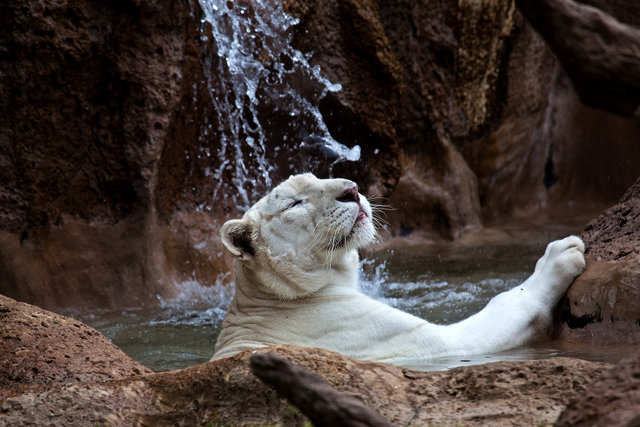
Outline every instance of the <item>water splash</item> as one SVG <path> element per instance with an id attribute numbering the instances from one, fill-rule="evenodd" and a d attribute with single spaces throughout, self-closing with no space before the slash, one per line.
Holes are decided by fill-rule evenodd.
<path id="1" fill-rule="evenodd" d="M 148 325 L 178 325 L 198 327 L 203 326 L 211 326 L 215 329 L 219 329 L 233 298 L 235 290 L 234 283 L 223 284 L 224 275 L 217 279 L 215 286 L 205 286 L 194 280 L 186 281 L 175 285 L 180 290 L 178 297 L 168 300 L 160 299 L 160 303 L 157 317 L 149 321 Z"/>
<path id="2" fill-rule="evenodd" d="M 318 107 L 319 102 L 327 93 L 340 91 L 342 86 L 331 82 L 321 75 L 320 68 L 309 63 L 311 55 L 302 53 L 291 46 L 292 27 L 299 21 L 286 13 L 278 0 L 233 1 L 229 0 L 198 0 L 204 13 L 202 38 L 207 38 L 209 22 L 215 50 L 205 58 L 206 87 L 211 99 L 221 143 L 216 154 L 220 162 L 216 170 L 207 171 L 217 183 L 212 200 L 229 196 L 238 208 L 247 209 L 266 188 L 271 187 L 276 165 L 274 159 L 289 160 L 296 150 L 312 149 L 323 151 L 326 158 L 334 164 L 340 161 L 358 161 L 360 157 L 360 146 L 350 148 L 332 139 Z M 313 172 L 314 164 L 296 165 Z"/>
<path id="3" fill-rule="evenodd" d="M 362 292 L 372 298 L 396 308 L 437 324 L 451 324 L 464 319 L 479 311 L 488 303 L 491 298 L 520 284 L 522 280 L 518 278 L 503 279 L 499 278 L 490 278 L 474 282 L 454 283 L 447 281 L 396 281 L 390 278 L 385 261 L 379 263 L 375 260 L 369 259 L 363 259 L 360 263 L 360 287 Z"/>

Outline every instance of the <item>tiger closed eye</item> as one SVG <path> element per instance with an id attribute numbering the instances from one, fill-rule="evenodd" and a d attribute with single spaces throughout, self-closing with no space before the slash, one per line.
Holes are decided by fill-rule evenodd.
<path id="1" fill-rule="evenodd" d="M 286 210 L 290 209 L 302 203 L 302 200 L 296 200 L 294 201 L 288 205 L 285 209 Z"/>

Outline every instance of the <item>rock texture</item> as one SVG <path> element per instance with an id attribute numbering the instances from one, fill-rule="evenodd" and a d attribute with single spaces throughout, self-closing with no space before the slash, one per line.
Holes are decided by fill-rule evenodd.
<path id="1" fill-rule="evenodd" d="M 254 199 L 264 190 L 254 150 L 247 145 L 240 147 L 220 119 L 226 114 L 211 100 L 217 97 L 234 106 L 224 61 L 218 56 L 210 25 L 202 20 L 200 4 L 194 0 L 163 3 L 141 1 L 107 4 L 85 1 L 40 0 L 28 2 L 9 0 L 0 5 L 0 260 L 1 293 L 46 307 L 104 308 L 156 304 L 157 296 L 172 297 L 179 282 L 193 278 L 206 285 L 221 279 L 231 266 L 216 236 L 221 221 L 239 215 L 237 177 L 226 165 L 242 156 L 248 175 L 243 184 Z M 389 229 L 396 235 L 418 232 L 452 239 L 471 229 L 514 215 L 532 215 L 544 208 L 612 204 L 637 177 L 640 129 L 632 120 L 582 105 L 558 61 L 510 2 L 450 0 L 417 4 L 407 0 L 286 1 L 283 7 L 300 21 L 292 28 L 291 41 L 331 81 L 343 86 L 318 102 L 329 134 L 348 146 L 362 146 L 362 162 L 333 165 L 333 174 L 356 179 L 367 194 L 396 207 L 388 215 Z M 264 148 L 274 183 L 294 172 L 316 168 L 325 175 L 331 169 L 330 160 L 298 150 L 306 130 L 285 142 L 277 136 L 290 117 L 267 102 L 259 109 L 273 137 Z M 594 0 L 590 2 L 630 27 L 640 25 L 640 7 L 632 0 L 609 2 Z M 247 52 L 267 63 L 287 59 L 263 57 L 261 51 Z M 243 111 L 237 116 L 251 121 L 251 114 Z"/>
<path id="2" fill-rule="evenodd" d="M 38 384 L 100 382 L 151 373 L 149 369 L 135 362 L 100 333 L 76 320 L 31 306 L 0 295 L 0 393 L 0 397 L 11 393 L 11 387 Z M 4 422 L 0 412 L 0 423 Z"/>
<path id="3" fill-rule="evenodd" d="M 331 133 L 337 140 L 360 145 L 363 150 L 363 160 L 355 164 L 345 163 L 334 168 L 334 175 L 360 180 L 361 188 L 374 197 L 387 197 L 395 186 L 400 173 L 397 149 L 398 140 L 394 126 L 402 76 L 401 66 L 393 51 L 380 19 L 376 2 L 371 0 L 323 1 L 284 0 L 283 4 L 288 12 L 300 20 L 295 29 L 292 44 L 302 52 L 313 52 L 312 65 L 319 65 L 329 80 L 342 84 L 342 90 L 327 95 L 320 103 L 320 110 Z"/>
<path id="4" fill-rule="evenodd" d="M 156 294 L 171 294 L 170 284 L 162 280 L 159 245 L 152 216 L 158 162 L 167 140 L 173 113 L 179 105 L 181 91 L 198 59 L 194 42 L 198 37 L 190 5 L 179 2 L 157 5 L 150 2 L 126 2 L 118 5 L 45 0 L 27 3 L 10 1 L 1 5 L 2 97 L 0 108 L 0 212 L 1 217 L 0 274 L 0 292 L 47 307 L 73 306 L 83 308 L 148 304 L 154 302 Z"/>
<path id="5" fill-rule="evenodd" d="M 577 97 L 566 74 L 558 61 L 537 33 L 516 13 L 514 28 L 509 39 L 507 53 L 504 59 L 501 77 L 496 88 L 500 101 L 487 121 L 484 133 L 467 135 L 458 139 L 460 150 L 478 177 L 480 197 L 486 225 L 505 215 L 527 216 L 541 208 L 564 211 L 571 216 L 571 209 L 584 209 L 595 204 L 603 207 L 612 204 L 637 178 L 630 159 L 638 157 L 639 129 L 633 120 L 584 106 Z M 631 2 L 598 2 L 607 7 L 607 12 L 638 25 L 640 15 Z"/>
<path id="6" fill-rule="evenodd" d="M 566 409 L 562 412 L 555 425 L 559 427 L 570 426 L 587 426 L 591 427 L 602 426 L 636 426 L 640 421 L 640 355 L 634 354 L 624 359 L 614 368 L 604 374 L 592 383 L 585 393 L 578 397 L 568 405 Z"/>
<path id="7" fill-rule="evenodd" d="M 561 304 L 559 334 L 563 339 L 601 344 L 640 344 L 640 179 L 625 194 L 619 203 L 608 209 L 590 223 L 581 236 L 586 244 L 587 269 L 571 286 Z"/>
<path id="8" fill-rule="evenodd" d="M 588 224 L 581 236 L 586 244 L 586 255 L 589 259 L 602 262 L 615 261 L 622 261 L 635 254 L 640 254 L 640 178 L 627 191 L 617 204 L 609 208 Z"/>
<path id="9" fill-rule="evenodd" d="M 581 99 L 585 104 L 606 109 L 621 115 L 632 116 L 636 113 L 640 114 L 640 84 L 638 78 L 640 74 L 640 29 L 622 23 L 598 9 L 577 3 L 571 0 L 545 1 L 517 0 L 516 4 L 530 22 L 543 37 L 563 66 Z M 574 23 L 568 27 L 567 22 Z"/>
<path id="10" fill-rule="evenodd" d="M 273 352 L 321 377 L 337 389 L 356 397 L 395 425 L 534 425 L 552 422 L 568 401 L 583 393 L 595 377 L 610 369 L 610 365 L 567 359 L 524 362 L 507 362 L 459 368 L 444 372 L 418 372 L 392 366 L 357 361 L 325 350 L 282 346 L 263 351 Z M 60 384 L 48 388 L 36 387 L 24 388 L 0 401 L 0 420 L 10 425 L 40 424 L 53 425 L 88 424 L 126 424 L 245 425 L 268 424 L 300 425 L 304 420 L 299 412 L 251 374 L 248 362 L 250 351 L 229 358 L 181 370 L 104 383 Z"/>

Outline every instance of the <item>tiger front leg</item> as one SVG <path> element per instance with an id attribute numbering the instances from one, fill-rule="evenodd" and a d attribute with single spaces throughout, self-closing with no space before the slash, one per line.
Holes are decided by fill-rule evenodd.
<path id="1" fill-rule="evenodd" d="M 561 240 L 552 242 L 548 245 L 544 255 L 538 261 L 533 275 L 522 285 L 536 298 L 545 306 L 551 309 L 555 306 L 573 281 L 585 269 L 585 261 L 584 256 L 585 246 L 581 239 L 575 236 L 570 236 Z"/>

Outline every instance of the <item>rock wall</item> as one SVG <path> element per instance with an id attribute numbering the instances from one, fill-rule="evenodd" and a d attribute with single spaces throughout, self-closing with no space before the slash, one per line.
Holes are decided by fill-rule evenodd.
<path id="1" fill-rule="evenodd" d="M 342 82 L 346 90 L 335 95 L 344 107 L 339 128 L 329 127 L 337 134 L 347 126 L 358 129 L 357 116 L 376 122 L 374 142 L 391 139 L 398 141 L 400 169 L 399 179 L 387 203 L 398 209 L 387 214 L 392 233 L 402 235 L 416 231 L 456 239 L 462 232 L 514 216 L 529 216 L 546 210 L 597 209 L 613 203 L 638 178 L 634 162 L 639 153 L 640 130 L 633 120 L 582 105 L 560 65 L 538 34 L 527 24 L 511 2 L 431 2 L 422 6 L 400 0 L 375 4 L 365 1 L 342 2 L 339 8 L 332 2 L 300 5 L 294 1 L 285 2 L 293 15 L 302 18 L 296 43 L 305 51 L 313 46 L 314 60 L 333 80 Z M 640 18 L 640 10 L 629 1 L 594 5 L 635 26 Z M 349 58 L 357 61 L 347 68 Z"/>
<path id="2" fill-rule="evenodd" d="M 220 167 L 223 144 L 218 119 L 211 103 L 211 92 L 228 93 L 223 76 L 212 76 L 220 64 L 209 24 L 201 22 L 202 12 L 197 1 L 174 1 L 160 5 L 144 1 L 113 4 L 44 0 L 25 2 L 10 0 L 0 4 L 0 97 L 0 293 L 48 307 L 104 308 L 155 304 L 158 296 L 172 297 L 177 282 L 191 278 L 212 285 L 231 265 L 218 241 L 217 230 L 222 220 L 241 214 L 230 198 L 214 191 L 222 181 L 227 192 L 234 191 L 234 177 L 225 172 L 215 179 L 207 172 Z M 400 0 L 381 3 L 369 0 L 307 2 L 286 0 L 284 8 L 301 21 L 293 29 L 292 44 L 303 52 L 313 52 L 310 62 L 321 67 L 322 74 L 343 87 L 321 99 L 319 107 L 330 133 L 342 144 L 362 146 L 362 162 L 336 164 L 334 174 L 357 180 L 366 193 L 397 208 L 387 216 L 392 234 L 423 233 L 438 237 L 455 238 L 465 231 L 515 215 L 533 215 L 542 209 L 613 203 L 636 178 L 640 131 L 632 121 L 581 105 L 556 60 L 510 2 L 441 1 L 421 4 Z M 270 155 L 274 165 L 273 182 L 309 167 L 303 159 L 275 153 L 275 145 Z M 597 4 L 631 25 L 638 25 L 640 10 L 632 1 Z M 287 118 L 272 112 L 273 129 L 285 125 Z M 299 141 L 270 141 L 291 151 Z M 328 162 L 315 166 L 326 175 Z"/>
<path id="3" fill-rule="evenodd" d="M 0 292 L 47 307 L 73 306 L 83 308 L 143 305 L 154 302 L 157 294 L 170 295 L 171 289 L 156 258 L 161 255 L 153 213 L 158 161 L 164 151 L 173 114 L 179 105 L 181 91 L 189 76 L 189 66 L 196 67 L 198 30 L 193 21 L 193 4 L 178 2 L 163 4 L 129 2 L 110 4 L 45 0 L 27 3 L 8 1 L 0 5 L 2 18 L 2 100 L 0 117 L 0 217 L 0 278 Z"/>

